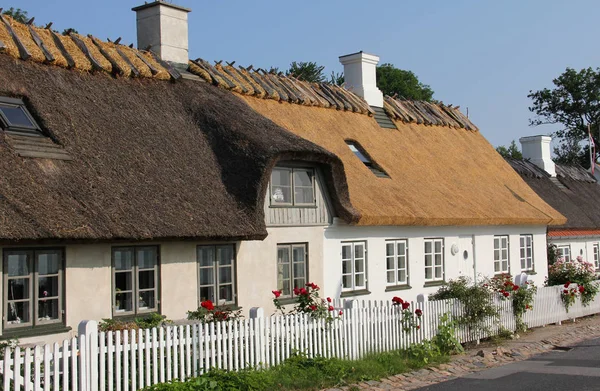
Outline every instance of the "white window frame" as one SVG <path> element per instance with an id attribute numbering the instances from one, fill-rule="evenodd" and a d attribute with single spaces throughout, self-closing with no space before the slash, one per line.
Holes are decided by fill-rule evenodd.
<path id="1" fill-rule="evenodd" d="M 406 239 L 398 239 L 394 240 L 386 240 L 386 281 L 388 286 L 401 286 L 409 284 L 409 268 L 408 261 L 409 263 L 408 240 Z M 404 244 L 404 251 L 402 254 L 398 249 L 400 244 Z M 404 271 L 404 280 L 399 280 L 399 274 Z M 389 273 L 393 273 L 393 281 L 390 282 L 389 276 L 392 275 Z M 404 261 L 404 267 L 399 267 L 402 260 Z M 392 249 L 392 253 L 389 252 L 390 244 Z M 390 262 L 392 262 L 392 268 L 390 268 Z"/>
<path id="2" fill-rule="evenodd" d="M 203 299 L 200 292 L 200 288 L 209 286 L 213 288 L 213 297 L 207 299 L 214 303 L 215 306 L 233 305 L 233 306 L 237 305 L 237 280 L 236 276 L 237 262 L 236 244 L 221 244 L 219 245 L 201 245 L 197 246 L 197 252 L 198 290 L 198 300 L 199 306 Z M 214 257 L 212 266 L 200 266 L 199 251 L 202 248 L 213 248 L 213 255 Z M 232 250 L 232 259 L 230 265 L 221 265 L 216 251 L 220 248 L 228 248 Z M 218 294 L 220 285 L 232 285 L 232 296 L 233 300 L 228 301 L 215 298 L 215 294 Z M 212 271 L 212 283 L 208 285 L 201 285 L 201 281 L 200 277 L 201 269 L 210 270 Z M 231 268 L 231 282 L 221 283 L 219 273 L 222 268 Z"/>
<path id="3" fill-rule="evenodd" d="M 271 175 L 271 179 L 269 185 L 269 191 L 270 207 L 314 207 L 316 204 L 316 172 L 314 168 L 300 167 L 275 167 Z M 274 189 L 273 180 L 273 175 L 276 171 L 283 172 L 287 172 L 290 185 L 290 192 L 291 202 L 278 202 L 273 199 L 273 193 Z M 312 195 L 312 202 L 306 203 L 296 202 L 296 188 L 308 188 L 308 186 L 304 186 L 296 185 L 295 176 L 295 172 L 307 172 L 311 178 L 312 186 L 311 185 Z"/>
<path id="4" fill-rule="evenodd" d="M 342 245 L 341 257 L 342 263 L 342 282 L 341 280 L 342 291 L 347 292 L 361 290 L 367 290 L 367 250 L 366 241 L 356 241 L 354 242 L 343 242 Z M 344 287 L 344 276 L 350 276 L 351 280 L 351 287 Z M 356 256 L 356 247 L 362 246 L 363 250 L 363 254 L 362 258 Z M 350 262 L 350 273 L 344 273 L 344 262 Z M 363 276 L 363 285 L 356 285 L 356 277 L 361 275 Z M 344 248 L 348 247 L 350 248 L 350 258 L 344 258 Z M 357 271 L 357 261 L 362 262 L 362 271 Z"/>
<path id="5" fill-rule="evenodd" d="M 435 282 L 444 281 L 445 279 L 444 238 L 428 238 L 424 240 L 424 266 L 425 282 Z M 440 251 L 435 251 L 436 243 L 440 243 Z M 431 268 L 431 277 L 427 279 L 427 270 Z M 440 268 L 440 277 L 436 277 L 436 270 Z M 428 242 L 431 246 L 431 250 L 429 253 L 427 250 L 427 246 Z M 430 263 L 429 267 L 427 264 L 427 260 L 428 256 L 431 257 Z M 437 256 L 439 256 L 440 262 L 437 262 Z"/>
<path id="6" fill-rule="evenodd" d="M 113 317 L 136 315 L 159 312 L 160 304 L 160 247 L 153 245 L 144 245 L 140 246 L 121 246 L 113 247 L 111 252 L 112 258 L 112 309 Z M 116 270 L 115 263 L 115 251 L 133 251 L 133 257 L 131 269 Z M 153 268 L 140 269 L 138 259 L 138 250 L 151 249 L 155 252 L 155 259 Z M 116 292 L 116 273 L 132 273 L 132 286 L 131 291 Z M 117 294 L 132 293 L 132 311 L 121 310 L 117 310 Z M 140 289 L 140 272 L 153 270 L 154 274 L 154 287 L 150 288 Z M 154 307 L 147 306 L 143 307 L 140 306 L 140 292 L 154 291 Z"/>
<path id="7" fill-rule="evenodd" d="M 598 243 L 594 243 L 593 246 L 593 255 L 594 265 L 596 270 L 600 269 L 600 244 Z"/>
<path id="8" fill-rule="evenodd" d="M 566 262 L 570 262 L 572 260 L 571 253 L 571 249 L 570 245 L 557 245 L 557 250 L 559 254 L 559 258 L 563 258 Z"/>
<path id="9" fill-rule="evenodd" d="M 294 298 L 294 293 L 295 281 L 298 280 L 304 281 L 296 287 L 301 288 L 308 282 L 308 243 L 284 243 L 277 245 L 277 290 L 283 290 L 283 281 L 288 280 L 290 285 L 290 290 L 289 294 L 282 293 L 281 297 L 286 298 Z M 304 252 L 304 256 L 302 262 L 297 262 L 294 258 L 294 248 L 302 248 Z M 297 264 L 302 263 L 304 277 L 297 277 L 295 274 L 294 264 Z M 281 260 L 279 254 L 280 250 L 284 250 L 284 249 L 288 251 L 288 262 L 280 262 Z M 283 268 L 288 267 L 288 274 L 289 278 L 284 280 L 280 271 L 280 267 Z"/>
<path id="10" fill-rule="evenodd" d="M 520 235 L 520 266 L 522 271 L 534 271 L 533 243 L 533 235 L 529 234 Z"/>
<path id="11" fill-rule="evenodd" d="M 508 235 L 495 235 L 494 238 L 494 274 L 506 274 L 510 273 L 510 244 Z M 506 265 L 505 269 L 503 266 L 504 262 Z M 505 252 L 505 256 L 504 257 L 503 252 Z"/>
<path id="12" fill-rule="evenodd" d="M 3 324 L 5 330 L 17 329 L 22 327 L 37 328 L 47 325 L 63 323 L 64 315 L 64 259 L 65 253 L 63 248 L 28 248 L 24 249 L 5 249 L 3 252 L 3 276 L 4 292 L 3 296 L 4 302 L 3 309 L 4 311 Z M 40 298 L 39 286 L 40 280 L 38 255 L 46 253 L 57 253 L 59 258 L 58 263 L 58 273 L 54 274 L 48 274 L 40 277 L 58 277 L 58 296 Z M 8 257 L 13 254 L 23 254 L 27 256 L 27 260 L 29 272 L 28 275 L 8 277 Z M 29 302 L 29 322 L 9 323 L 8 318 L 9 308 L 11 302 Z M 29 279 L 28 298 L 24 299 L 9 300 L 9 280 L 16 279 Z M 43 320 L 38 318 L 40 303 L 51 299 L 58 300 L 58 319 Z"/>

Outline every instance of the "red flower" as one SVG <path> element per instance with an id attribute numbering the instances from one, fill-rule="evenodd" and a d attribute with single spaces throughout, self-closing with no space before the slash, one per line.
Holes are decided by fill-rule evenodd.
<path id="1" fill-rule="evenodd" d="M 525 308 L 527 309 L 530 309 L 530 306 L 528 305 L 527 304 Z"/>
<path id="2" fill-rule="evenodd" d="M 513 287 L 513 291 L 517 291 L 519 288 L 519 286 L 515 285 Z"/>
<path id="3" fill-rule="evenodd" d="M 309 283 L 304 284 L 306 285 L 304 286 L 309 287 L 313 290 L 319 290 L 319 289 L 318 285 L 315 284 L 311 282 Z"/>
<path id="4" fill-rule="evenodd" d="M 343 311 L 341 309 L 339 312 L 339 316 L 342 316 L 343 315 Z"/>
<path id="5" fill-rule="evenodd" d="M 564 289 L 563 292 L 563 294 L 568 294 L 568 290 L 566 289 Z"/>
<path id="6" fill-rule="evenodd" d="M 299 295 L 308 295 L 308 291 L 304 288 L 301 288 L 299 291 Z"/>
<path id="7" fill-rule="evenodd" d="M 327 302 L 331 303 L 332 301 L 333 300 L 329 297 L 327 297 Z"/>
<path id="8" fill-rule="evenodd" d="M 395 297 L 392 298 L 392 302 L 397 305 L 397 304 L 401 304 L 404 303 L 403 299 L 400 298 L 395 296 Z"/>
<path id="9" fill-rule="evenodd" d="M 421 317 L 422 315 L 422 311 L 421 309 L 417 309 L 415 310 L 415 314 L 417 317 Z"/>
<path id="10" fill-rule="evenodd" d="M 420 329 L 420 325 L 417 325 L 416 328 L 418 331 Z"/>
<path id="11" fill-rule="evenodd" d="M 569 282 L 568 282 L 564 284 L 564 288 L 568 288 L 571 283 Z"/>
<path id="12" fill-rule="evenodd" d="M 282 292 L 281 290 L 275 290 L 271 292 L 274 294 L 275 298 L 279 298 Z"/>
<path id="13" fill-rule="evenodd" d="M 579 292 L 582 293 L 585 291 L 585 287 L 582 285 L 581 284 L 578 288 Z"/>
<path id="14" fill-rule="evenodd" d="M 295 293 L 293 294 L 297 296 L 300 295 L 300 289 L 296 287 L 297 288 L 294 288 L 293 292 Z"/>
<path id="15" fill-rule="evenodd" d="M 402 305 L 402 309 L 405 310 L 409 308 L 410 307 L 410 303 L 407 302 L 403 302 Z"/>
<path id="16" fill-rule="evenodd" d="M 328 309 L 330 311 L 334 311 L 334 307 L 333 306 L 329 306 Z"/>
<path id="17" fill-rule="evenodd" d="M 214 305 L 211 300 L 206 300 L 201 303 L 201 307 L 205 308 L 206 310 L 210 311 L 214 310 Z"/>
<path id="18" fill-rule="evenodd" d="M 504 297 L 507 297 L 511 294 L 508 292 L 504 291 L 503 294 Z"/>
<path id="19" fill-rule="evenodd" d="M 317 310 L 317 306 L 315 305 L 311 305 L 310 307 L 311 311 L 315 311 Z"/>

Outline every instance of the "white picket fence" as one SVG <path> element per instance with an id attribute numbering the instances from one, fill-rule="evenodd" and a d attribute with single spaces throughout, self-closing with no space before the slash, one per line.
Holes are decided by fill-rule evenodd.
<path id="1" fill-rule="evenodd" d="M 462 315 L 461 305 L 455 299 L 412 303 L 410 309 L 413 313 L 418 307 L 423 312 L 418 329 L 414 328 L 407 332 L 403 329 L 401 310 L 387 302 L 355 301 L 334 302 L 336 315 L 341 308 L 344 314 L 329 322 L 313 319 L 305 314 L 262 316 L 262 309 L 255 309 L 251 318 L 218 323 L 171 326 L 125 332 L 98 333 L 96 321 L 82 322 L 78 337 L 59 344 L 5 350 L 4 360 L 0 361 L 3 390 L 46 391 L 135 391 L 157 383 L 199 375 L 212 368 L 238 370 L 248 367 L 265 367 L 279 364 L 296 352 L 302 352 L 310 357 L 320 356 L 356 359 L 373 352 L 382 352 L 403 349 L 436 335 L 440 315 L 448 313 L 456 319 Z M 526 313 L 524 320 L 529 327 L 538 327 L 600 312 L 600 296 L 586 308 L 577 300 L 567 313 L 560 298 L 560 287 L 545 287 L 538 290 L 532 309 Z M 458 338 L 464 343 L 494 334 L 501 327 L 512 330 L 516 327 L 511 302 L 497 299 L 500 318 L 488 320 L 488 333 L 475 333 L 463 327 L 457 330 Z"/>

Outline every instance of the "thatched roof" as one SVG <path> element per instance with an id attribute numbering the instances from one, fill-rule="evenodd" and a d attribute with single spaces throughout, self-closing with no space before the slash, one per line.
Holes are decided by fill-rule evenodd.
<path id="1" fill-rule="evenodd" d="M 86 239 L 235 238 L 260 239 L 266 235 L 263 206 L 269 170 L 278 159 L 305 159 L 322 165 L 337 214 L 348 221 L 357 221 L 358 215 L 349 204 L 342 163 L 333 154 L 288 132 L 252 110 L 236 96 L 203 82 L 184 80 L 172 84 L 148 79 L 114 78 L 108 75 L 83 73 L 0 55 L 0 96 L 16 96 L 25 99 L 37 120 L 50 137 L 63 146 L 73 160 L 26 159 L 17 155 L 6 141 L 9 135 L 0 133 L 0 240 L 53 239 Z"/>
<path id="2" fill-rule="evenodd" d="M 556 165 L 557 176 L 553 178 L 543 170 L 527 160 L 506 159 L 509 164 L 518 172 L 527 183 L 541 198 L 567 218 L 566 223 L 550 229 L 555 230 L 600 230 L 600 208 L 598 208 L 598 200 L 600 200 L 600 186 L 593 177 L 586 170 L 579 166 Z"/>
<path id="3" fill-rule="evenodd" d="M 531 224 L 563 224 L 565 219 L 541 199 L 502 158 L 478 131 L 452 126 L 428 125 L 395 121 L 397 130 L 384 129 L 371 117 L 354 113 L 278 103 L 268 100 L 245 97 L 246 102 L 258 112 L 296 134 L 336 154 L 343 161 L 348 181 L 351 203 L 361 213 L 360 225 L 494 225 Z M 390 179 L 376 177 L 349 149 L 346 140 L 357 141 L 376 163 L 389 175 Z"/>

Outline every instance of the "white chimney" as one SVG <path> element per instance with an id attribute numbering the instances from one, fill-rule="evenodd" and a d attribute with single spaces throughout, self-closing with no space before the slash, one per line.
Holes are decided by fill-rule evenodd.
<path id="1" fill-rule="evenodd" d="M 548 136 L 537 135 L 539 136 L 532 136 L 520 138 L 520 142 L 522 146 L 522 154 L 524 159 L 528 159 L 533 163 L 544 170 L 553 177 L 556 177 L 555 164 L 551 159 L 550 145 L 552 138 Z"/>
<path id="2" fill-rule="evenodd" d="M 137 34 L 138 48 L 143 50 L 149 47 L 155 53 L 163 60 L 175 64 L 184 64 L 187 66 L 189 60 L 188 45 L 188 14 L 192 10 L 160 0 L 158 0 L 131 9 L 136 12 L 137 26 Z"/>
<path id="3" fill-rule="evenodd" d="M 376 81 L 376 67 L 379 62 L 379 57 L 371 54 L 363 53 L 361 50 L 360 52 L 339 57 L 339 60 L 344 67 L 344 81 L 347 89 L 364 98 L 367 103 L 371 106 L 379 107 L 383 108 L 383 93 L 377 88 Z"/>

